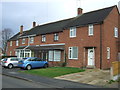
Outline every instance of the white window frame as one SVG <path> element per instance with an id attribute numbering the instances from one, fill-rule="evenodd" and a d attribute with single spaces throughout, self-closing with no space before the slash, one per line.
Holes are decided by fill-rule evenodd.
<path id="1" fill-rule="evenodd" d="M 94 28 L 93 24 L 92 24 L 88 26 L 88 34 L 89 36 L 93 36 L 94 34 Z"/>
<path id="2" fill-rule="evenodd" d="M 10 41 L 10 46 L 12 46 L 12 41 Z"/>
<path id="3" fill-rule="evenodd" d="M 19 46 L 19 40 L 16 40 L 16 46 Z"/>
<path id="4" fill-rule="evenodd" d="M 55 33 L 54 36 L 54 41 L 58 41 L 59 40 L 59 36 L 58 33 Z"/>
<path id="5" fill-rule="evenodd" d="M 58 50 L 51 50 L 49 51 L 49 61 L 55 61 L 55 62 L 60 62 L 61 61 L 61 51 Z M 56 53 L 59 53 L 59 55 L 58 56 L 56 56 Z M 59 58 L 58 57 L 59 56 Z M 60 58 L 60 59 L 59 58 Z"/>
<path id="6" fill-rule="evenodd" d="M 22 39 L 22 44 L 25 44 L 25 38 Z"/>
<path id="7" fill-rule="evenodd" d="M 30 37 L 29 39 L 31 40 L 29 41 L 30 43 L 34 43 L 34 37 Z"/>
<path id="8" fill-rule="evenodd" d="M 118 38 L 118 28 L 116 27 L 114 27 L 114 37 Z"/>
<path id="9" fill-rule="evenodd" d="M 76 27 L 71 27 L 70 30 L 70 38 L 76 37 Z"/>
<path id="10" fill-rule="evenodd" d="M 107 47 L 107 59 L 110 59 L 110 47 Z"/>
<path id="11" fill-rule="evenodd" d="M 76 47 L 77 49 L 77 57 L 75 58 L 73 56 L 74 53 L 73 48 L 75 47 L 69 47 L 69 53 L 68 51 L 69 55 L 68 53 L 69 57 L 68 55 L 69 59 L 75 59 L 77 60 L 78 58 L 78 47 Z"/>
<path id="12" fill-rule="evenodd" d="M 46 35 L 42 35 L 42 42 L 46 42 Z"/>

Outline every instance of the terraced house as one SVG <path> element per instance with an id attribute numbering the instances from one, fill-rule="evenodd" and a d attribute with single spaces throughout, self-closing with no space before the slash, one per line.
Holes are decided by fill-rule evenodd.
<path id="1" fill-rule="evenodd" d="M 85 13 L 82 13 L 82 9 L 78 7 L 78 16 L 71 18 L 59 21 L 49 23 L 41 25 L 36 26 L 36 22 L 33 22 L 33 26 L 34 27 L 29 30 L 25 31 L 23 31 L 23 26 L 20 27 L 20 32 L 18 33 L 8 40 L 8 46 L 7 55 L 16 55 L 19 57 L 39 57 L 43 59 L 49 61 L 50 66 L 56 65 L 60 65 L 65 62 L 66 62 L 68 67 L 80 67 L 95 68 L 106 69 L 110 68 L 111 64 L 111 62 L 119 60 L 118 59 L 118 54 L 120 51 L 119 47 L 120 47 L 119 39 L 120 33 L 120 15 L 117 6 L 112 6 L 110 7 L 109 7 L 98 10 Z"/>

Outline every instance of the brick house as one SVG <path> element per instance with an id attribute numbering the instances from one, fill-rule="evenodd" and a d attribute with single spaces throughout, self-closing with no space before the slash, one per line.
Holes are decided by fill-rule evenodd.
<path id="1" fill-rule="evenodd" d="M 78 7 L 78 16 L 71 18 L 63 20 L 36 26 L 36 22 L 33 22 L 33 26 L 34 27 L 29 30 L 25 31 L 23 31 L 23 26 L 20 27 L 20 32 L 18 33 L 8 40 L 8 46 L 7 55 L 16 55 L 19 57 L 39 57 L 43 59 L 49 61 L 50 66 L 55 65 L 59 65 L 65 62 L 66 62 L 68 67 L 80 67 L 95 68 L 106 69 L 110 68 L 111 64 L 111 62 L 119 60 L 118 59 L 118 52 L 120 52 L 120 48 L 119 50 L 120 44 L 120 30 L 119 32 L 120 26 L 120 15 L 117 6 L 112 6 L 110 7 L 109 7 L 98 10 L 85 13 L 82 13 L 82 9 Z"/>

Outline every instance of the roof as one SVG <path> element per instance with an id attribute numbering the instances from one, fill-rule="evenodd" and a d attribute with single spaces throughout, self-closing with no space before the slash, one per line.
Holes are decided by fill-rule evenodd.
<path id="1" fill-rule="evenodd" d="M 76 17 L 75 17 L 73 21 L 69 23 L 66 27 L 70 27 L 79 26 L 84 26 L 90 24 L 100 24 L 103 20 L 104 22 L 104 20 L 109 14 L 115 6 L 111 6 L 113 7 L 109 7 L 102 9 L 100 9 L 95 11 L 84 13 L 83 14 Z"/>
<path id="2" fill-rule="evenodd" d="M 35 51 L 40 50 L 56 50 L 54 49 L 59 50 L 64 50 L 64 48 L 65 50 L 64 45 L 54 46 L 39 46 L 41 45 L 37 46 L 35 45 L 32 45 L 28 46 L 21 46 L 15 49 L 24 49 L 37 50 Z"/>
<path id="3" fill-rule="evenodd" d="M 71 19 L 67 19 L 63 20 L 50 23 L 42 25 L 36 26 L 36 27 L 31 29 L 30 31 L 23 35 L 23 36 L 27 35 L 31 35 L 35 34 L 39 35 L 37 34 L 43 34 L 50 33 L 59 32 L 63 31 L 63 28 L 70 22 L 71 22 L 73 18 L 69 18 Z"/>
<path id="4" fill-rule="evenodd" d="M 23 31 L 25 32 L 21 35 L 21 37 L 24 36 L 33 35 L 33 34 L 37 35 L 50 33 L 54 33 L 63 31 L 65 29 L 70 27 L 83 26 L 90 24 L 99 24 L 104 21 L 105 18 L 107 17 L 114 7 L 118 7 L 116 6 L 117 5 L 105 8 L 90 12 L 84 13 L 80 15 L 79 15 L 76 17 L 67 19 L 54 22 L 41 25 L 35 27 L 27 31 Z M 17 40 L 20 36 L 19 34 L 21 33 L 18 33 L 11 38 L 8 40 Z"/>
<path id="5" fill-rule="evenodd" d="M 20 33 L 21 32 L 19 32 L 9 39 L 8 41 L 15 40 L 19 39 L 20 37 L 30 31 L 28 29 L 26 32 L 25 30 L 21 36 Z"/>

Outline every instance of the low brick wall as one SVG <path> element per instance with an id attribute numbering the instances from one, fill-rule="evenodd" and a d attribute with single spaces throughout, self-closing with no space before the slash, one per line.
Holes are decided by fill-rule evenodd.
<path id="1" fill-rule="evenodd" d="M 116 62 L 112 62 L 111 71 L 111 79 L 116 80 L 119 78 L 120 78 L 120 61 L 114 61 Z"/>

